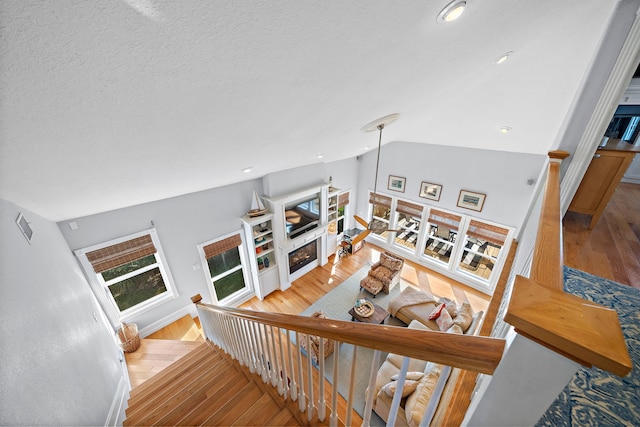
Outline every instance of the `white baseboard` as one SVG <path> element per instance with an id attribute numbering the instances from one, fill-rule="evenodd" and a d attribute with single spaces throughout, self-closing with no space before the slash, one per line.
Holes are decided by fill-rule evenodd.
<path id="1" fill-rule="evenodd" d="M 183 317 L 186 315 L 189 315 L 193 318 L 197 317 L 197 312 L 194 304 L 189 304 L 181 309 L 151 324 L 139 330 L 139 334 L 142 339 Z"/>
<path id="2" fill-rule="evenodd" d="M 631 175 L 633 176 L 626 176 L 621 179 L 621 182 L 628 183 L 636 184 L 640 184 L 640 176 L 636 175 Z"/>
<path id="3" fill-rule="evenodd" d="M 125 418 L 126 403 L 129 395 L 129 388 L 127 382 L 124 377 L 121 377 L 119 381 L 118 386 L 114 395 L 108 416 L 105 422 L 105 427 L 117 426 L 121 426 Z"/>

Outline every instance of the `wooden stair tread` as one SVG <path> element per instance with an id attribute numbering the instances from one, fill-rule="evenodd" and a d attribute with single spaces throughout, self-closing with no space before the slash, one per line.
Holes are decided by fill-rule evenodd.
<path id="1" fill-rule="evenodd" d="M 299 423 L 287 408 L 284 408 L 270 419 L 266 424 L 270 426 L 299 426 Z"/>
<path id="2" fill-rule="evenodd" d="M 245 411 L 252 406 L 255 401 L 261 397 L 263 393 L 254 382 L 249 382 L 237 395 L 241 397 L 237 399 L 231 399 L 200 425 L 207 426 L 230 425 Z"/>
<path id="3" fill-rule="evenodd" d="M 155 415 L 149 418 L 156 425 L 164 426 L 167 425 L 175 425 L 203 401 L 207 398 L 207 390 L 224 376 L 224 367 L 217 367 L 213 369 L 218 372 L 215 374 L 205 374 L 199 379 L 183 389 L 178 393 L 174 395 L 155 411 Z"/>
<path id="4" fill-rule="evenodd" d="M 229 376 L 221 381 L 214 387 L 210 388 L 207 392 L 208 397 L 201 402 L 188 414 L 178 422 L 178 425 L 200 425 L 204 422 L 214 413 L 232 399 L 237 398 L 242 398 L 240 391 L 250 382 L 245 378 L 239 379 L 234 376 Z"/>
<path id="5" fill-rule="evenodd" d="M 210 363 L 210 359 L 206 359 L 201 363 L 194 366 L 189 370 L 176 374 L 176 379 L 168 384 L 162 384 L 160 388 L 150 390 L 145 395 L 145 399 L 137 404 L 127 408 L 127 419 L 136 422 L 141 421 L 141 417 L 145 414 L 149 415 L 148 413 L 151 408 L 155 408 L 154 413 L 158 410 L 166 410 L 169 401 L 192 389 L 194 384 L 198 384 L 200 380 L 211 378 L 215 379 L 220 375 L 225 375 L 225 366 L 218 363 Z"/>
<path id="6" fill-rule="evenodd" d="M 144 399 L 149 390 L 153 390 L 171 382 L 173 378 L 191 367 L 196 366 L 207 360 L 212 360 L 220 356 L 206 344 L 203 345 L 185 356 L 179 359 L 155 375 L 144 383 L 132 390 L 131 395 L 130 404 L 134 404 Z"/>
<path id="7" fill-rule="evenodd" d="M 273 417 L 280 412 L 280 408 L 268 394 L 264 394 L 250 406 L 241 416 L 236 419 L 232 425 L 237 426 L 261 426 L 268 425 L 267 421 L 268 421 Z"/>

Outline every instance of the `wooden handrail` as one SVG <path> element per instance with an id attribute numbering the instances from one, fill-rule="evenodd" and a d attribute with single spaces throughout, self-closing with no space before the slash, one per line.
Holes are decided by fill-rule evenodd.
<path id="1" fill-rule="evenodd" d="M 255 311 L 214 305 L 201 302 L 201 297 L 197 295 L 191 299 L 197 305 L 206 310 L 272 326 L 324 337 L 328 339 L 410 357 L 483 373 L 492 374 L 500 361 L 504 349 L 505 341 L 501 339 L 468 335 L 462 335 L 389 326 L 337 320 L 312 318 L 304 316 Z"/>
<path id="2" fill-rule="evenodd" d="M 541 213 L 541 219 L 537 233 L 530 278 L 541 285 L 563 290 L 563 261 L 560 192 L 560 171 L 561 161 L 570 155 L 565 151 L 553 151 L 549 153 L 550 160 Z"/>
<path id="3" fill-rule="evenodd" d="M 560 161 L 567 156 L 567 152 L 552 152 L 548 154 L 551 158 L 534 253 L 530 278 L 516 276 L 510 301 L 504 320 L 515 327 L 517 332 L 577 362 L 589 367 L 596 366 L 620 376 L 628 374 L 633 369 L 616 311 L 564 292 L 561 215 L 560 208 Z"/>

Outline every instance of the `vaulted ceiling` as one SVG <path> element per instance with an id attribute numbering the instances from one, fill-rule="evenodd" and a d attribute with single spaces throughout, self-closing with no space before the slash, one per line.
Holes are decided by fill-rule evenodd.
<path id="1" fill-rule="evenodd" d="M 468 0 L 466 12 L 455 23 L 437 24 L 436 17 L 448 0 L 394 2 L 378 0 L 331 1 L 283 0 L 171 1 L 167 0 L 51 1 L 22 0 L 0 3 L 0 196 L 56 221 L 234 183 L 292 167 L 349 158 L 375 148 L 375 138 L 359 129 L 368 122 L 391 113 L 401 113 L 397 123 L 385 130 L 385 141 L 403 141 L 541 154 L 551 147 L 607 25 L 615 0 Z M 507 61 L 497 66 L 493 61 L 505 52 L 513 52 Z M 499 132 L 501 125 L 513 128 L 507 135 Z"/>

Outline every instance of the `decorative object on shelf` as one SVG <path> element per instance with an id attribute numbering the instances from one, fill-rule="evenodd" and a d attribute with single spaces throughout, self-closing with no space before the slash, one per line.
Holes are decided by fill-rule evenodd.
<path id="1" fill-rule="evenodd" d="M 370 317 L 375 311 L 373 303 L 364 299 L 359 299 L 355 301 L 354 310 L 357 315 L 361 317 Z"/>
<path id="2" fill-rule="evenodd" d="M 430 200 L 439 201 L 442 189 L 442 185 L 435 184 L 422 181 L 420 189 L 419 196 Z"/>
<path id="3" fill-rule="evenodd" d="M 267 212 L 267 209 L 255 190 L 254 189 L 253 194 L 251 209 L 246 213 L 250 217 L 255 217 L 263 215 Z"/>
<path id="4" fill-rule="evenodd" d="M 266 258 L 265 256 L 263 263 L 264 263 L 264 267 L 266 268 L 270 267 L 269 266 L 270 261 L 268 255 Z"/>
<path id="5" fill-rule="evenodd" d="M 338 189 L 333 186 L 333 180 L 331 175 L 329 178 L 329 186 L 328 190 L 330 193 L 333 192 L 337 190 Z"/>
<path id="6" fill-rule="evenodd" d="M 361 130 L 365 132 L 370 132 L 377 129 L 379 132 L 379 136 L 374 184 L 373 199 L 377 199 L 377 185 L 379 168 L 381 147 L 382 131 L 386 126 L 394 122 L 400 114 L 395 113 L 383 117 L 373 121 L 364 126 Z M 373 222 L 373 218 L 368 222 L 362 218 L 354 214 L 354 219 L 366 229 L 354 238 L 351 243 L 354 245 L 365 239 L 372 230 Z M 402 191 L 404 191 L 404 186 L 405 178 L 400 178 L 402 181 Z M 383 231 L 396 232 L 399 230 L 392 230 L 386 229 L 384 230 L 375 230 L 378 231 Z M 391 175 L 390 177 L 390 184 L 391 182 Z"/>
<path id="7" fill-rule="evenodd" d="M 486 194 L 473 192 L 466 190 L 460 190 L 459 199 L 458 197 L 457 206 L 460 207 L 480 212 L 482 211 L 484 202 L 485 202 Z"/>
<path id="8" fill-rule="evenodd" d="M 405 190 L 406 178 L 391 175 L 389 176 L 388 185 L 388 189 L 393 191 L 404 192 Z"/>

